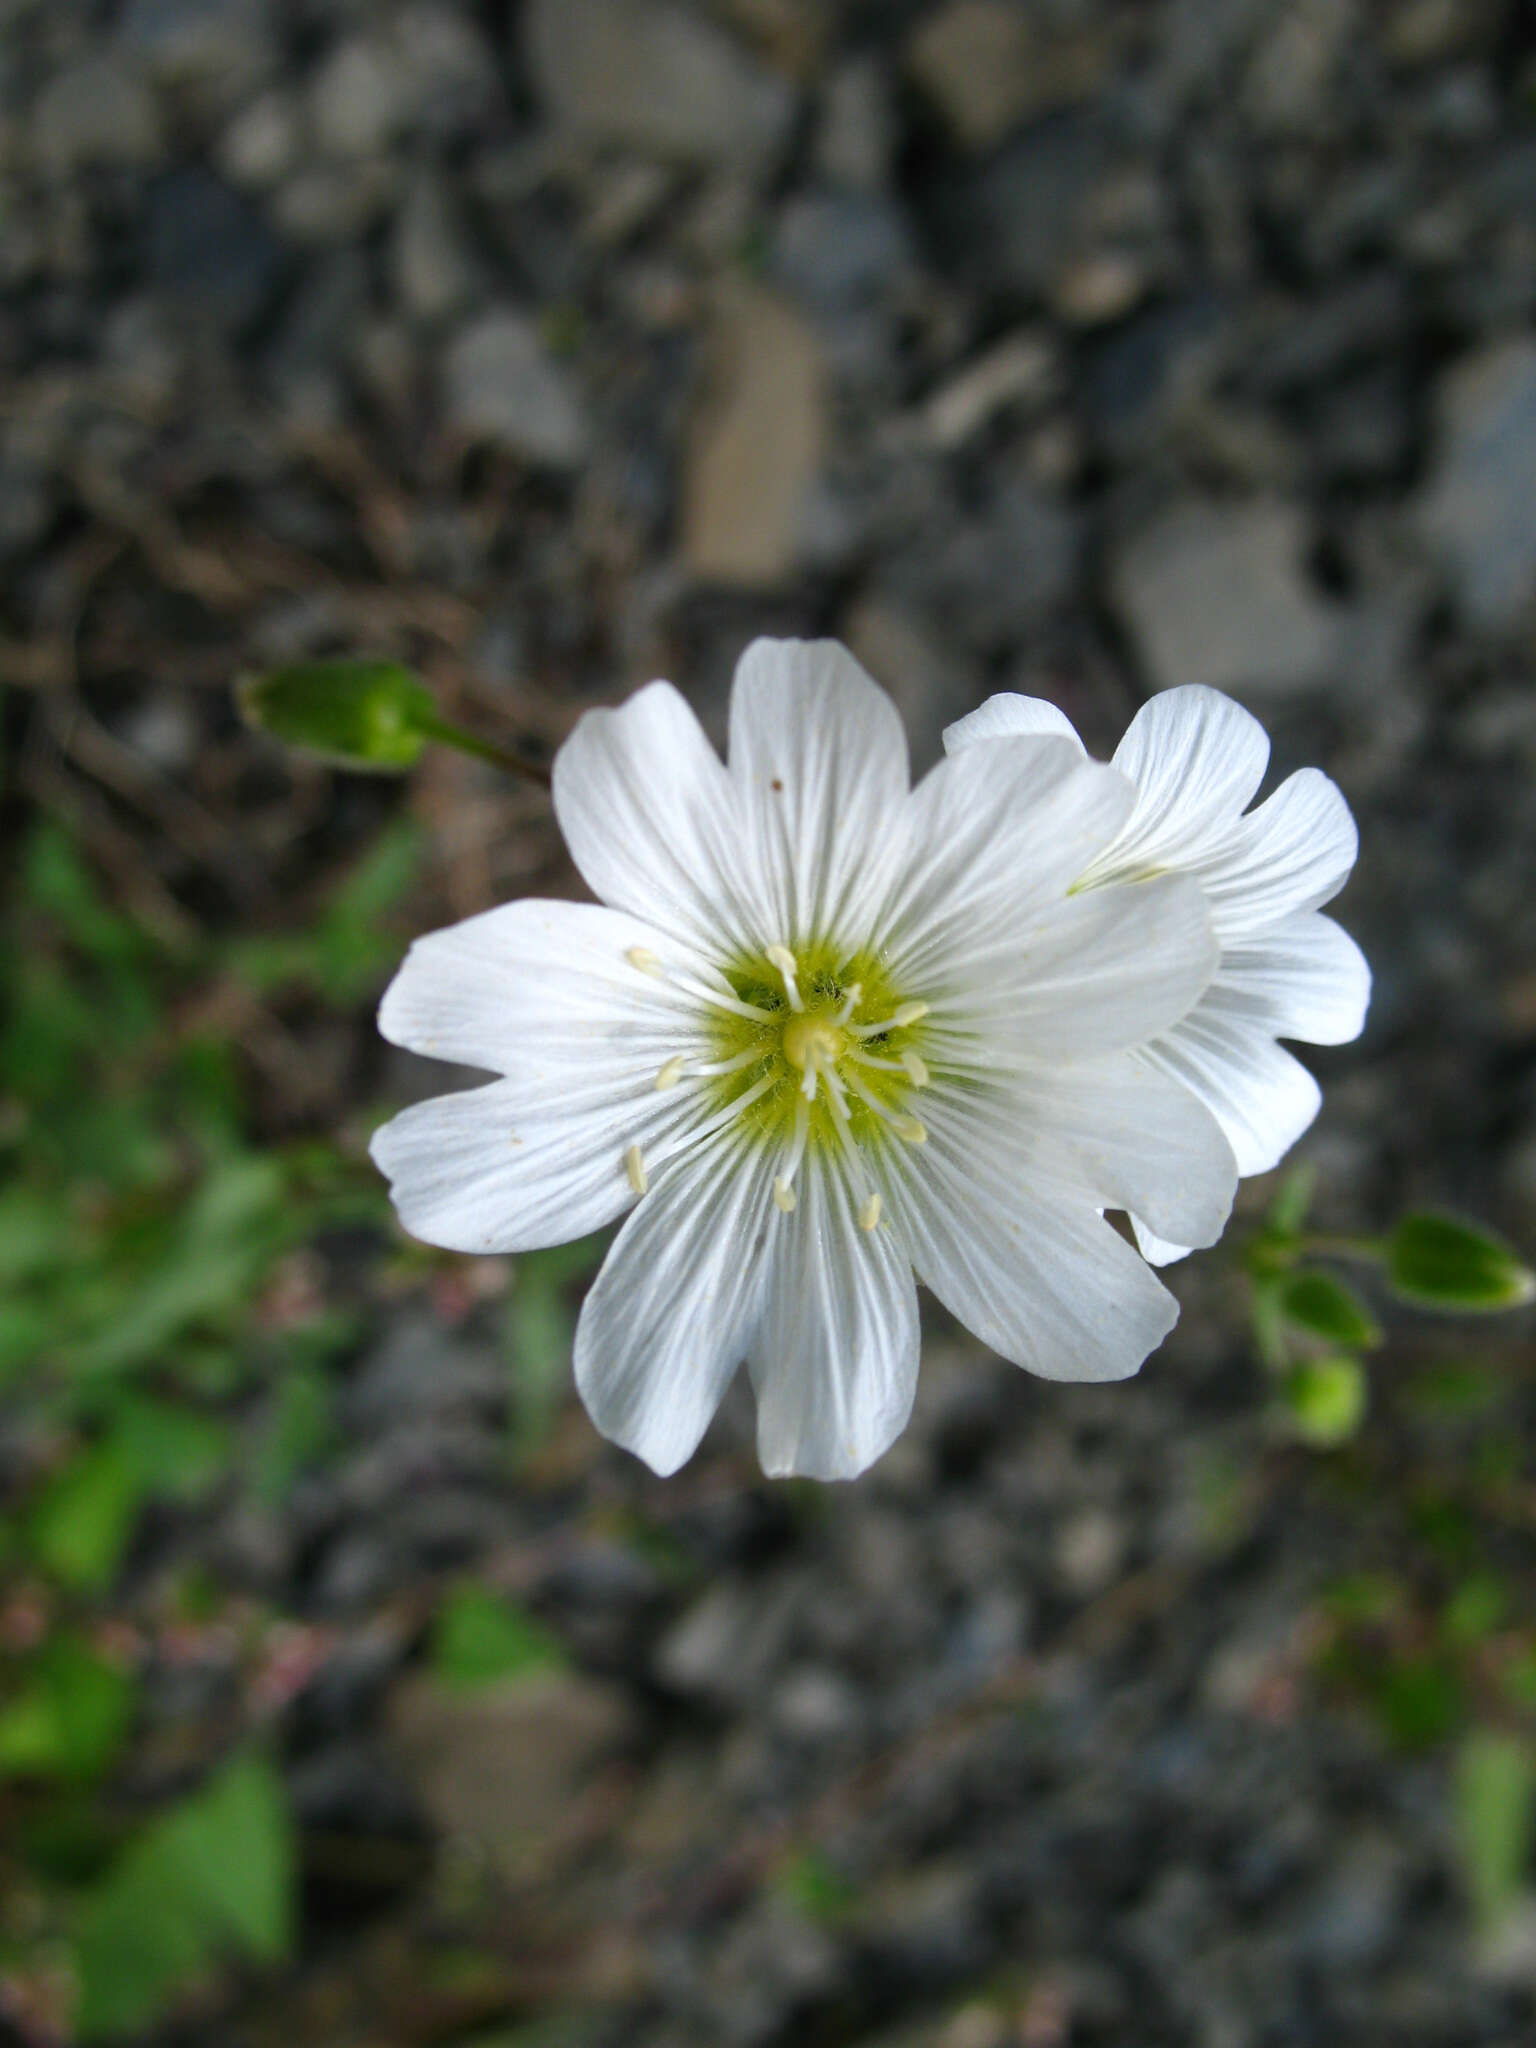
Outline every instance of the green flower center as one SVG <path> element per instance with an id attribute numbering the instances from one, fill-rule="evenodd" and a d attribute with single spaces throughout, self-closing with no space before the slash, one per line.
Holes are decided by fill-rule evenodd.
<path id="1" fill-rule="evenodd" d="M 733 959 L 723 966 L 736 1006 L 709 1012 L 710 1057 L 701 1065 L 713 1110 L 726 1115 L 735 1107 L 745 1136 L 782 1153 L 774 1198 L 785 1211 L 795 1207 L 794 1178 L 806 1151 L 814 1147 L 846 1153 L 863 1190 L 859 1221 L 870 1230 L 879 1221 L 881 1197 L 869 1190 L 861 1156 L 896 1141 L 922 1144 L 927 1134 L 911 1105 L 931 1077 L 921 1046 L 928 1005 L 897 988 L 882 960 L 870 951 L 841 955 L 826 945 L 811 943 Z"/>

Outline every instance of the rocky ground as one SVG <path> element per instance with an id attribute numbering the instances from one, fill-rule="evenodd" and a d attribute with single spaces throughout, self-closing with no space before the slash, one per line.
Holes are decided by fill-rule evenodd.
<path id="1" fill-rule="evenodd" d="M 1234 691 L 1272 728 L 1278 766 L 1326 765 L 1361 818 L 1363 858 L 1341 910 L 1378 974 L 1364 1043 L 1317 1059 L 1328 1104 L 1306 1147 L 1328 1223 L 1368 1228 L 1413 1200 L 1459 1205 L 1529 1242 L 1536 1225 L 1536 692 L 1536 12 L 1523 0 L 525 0 L 0 1 L 0 643 L 16 803 L 65 818 L 135 918 L 174 945 L 203 930 L 281 930 L 402 803 L 429 831 L 429 866 L 402 932 L 525 890 L 574 890 L 543 799 L 453 757 L 399 789 L 293 766 L 237 727 L 228 683 L 242 665 L 348 650 L 411 658 L 466 723 L 547 750 L 585 706 L 669 674 L 717 727 L 735 655 L 758 631 L 838 634 L 897 696 L 922 761 L 947 722 L 999 686 L 1054 696 L 1104 752 L 1147 691 L 1192 680 Z M 1029 1384 L 934 1321 L 915 1427 L 866 1482 L 829 1492 L 764 1486 L 737 1406 L 679 1480 L 652 1482 L 565 1406 L 539 1452 L 510 1470 L 498 1289 L 442 1261 L 376 1287 L 344 1237 L 313 1252 L 303 1284 L 368 1297 L 340 1395 L 345 1444 L 274 1514 L 213 1512 L 162 1538 L 289 1629 L 279 1731 L 307 1850 L 302 1963 L 177 2039 L 932 2048 L 1514 2047 L 1536 2025 L 1536 1935 L 1474 1941 L 1458 1874 L 1447 1745 L 1485 1707 L 1481 1666 L 1440 1720 L 1410 1711 L 1447 1607 L 1470 1571 L 1494 1573 L 1530 1615 L 1529 1324 L 1470 1337 L 1399 1323 L 1375 1367 L 1376 1416 L 1350 1453 L 1319 1460 L 1273 1438 L 1229 1266 L 1179 1268 L 1185 1322 L 1138 1383 L 1105 1390 Z M 229 1016 L 271 1137 L 330 1130 L 429 1082 L 381 1055 L 363 1003 Z M 564 1644 L 569 1664 L 513 1691 L 445 1701 L 415 1654 L 444 1578 L 467 1568 L 516 1597 Z M 150 1716 L 172 1748 L 228 1713 L 234 1666 L 214 1648 L 159 1673 Z M 1433 1391 L 1448 1358 L 1487 1373 L 1490 1402 L 1454 1412 Z M 1371 1578 L 1398 1603 L 1361 1634 L 1349 1593 Z"/>

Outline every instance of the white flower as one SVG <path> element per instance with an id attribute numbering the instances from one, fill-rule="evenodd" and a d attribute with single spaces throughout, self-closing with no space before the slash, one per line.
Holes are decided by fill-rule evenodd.
<path id="1" fill-rule="evenodd" d="M 919 1360 L 915 1271 L 955 1315 L 1004 1356 L 1052 1379 L 1128 1376 L 1175 1322 L 1176 1304 L 1101 1211 L 1128 1208 L 1183 1243 L 1215 1241 L 1236 1183 L 1230 1147 L 1199 1102 L 1133 1050 L 1178 1022 L 1205 990 L 1218 955 L 1201 887 L 1186 877 L 1067 893 L 1132 815 L 1131 784 L 1060 737 L 1010 739 L 957 753 L 911 790 L 904 735 L 893 705 L 837 644 L 756 642 L 740 661 L 730 707 L 729 766 L 722 764 L 681 696 L 665 682 L 582 718 L 555 760 L 554 809 L 577 865 L 603 904 L 519 901 L 418 941 L 384 998 L 379 1023 L 391 1041 L 505 1077 L 404 1111 L 373 1142 L 405 1227 L 428 1241 L 466 1251 L 517 1252 L 580 1236 L 630 1211 L 584 1304 L 575 1344 L 575 1379 L 597 1427 L 665 1474 L 689 1457 L 743 1358 L 757 1394 L 759 1455 L 768 1473 L 853 1477 L 886 1449 L 909 1417 Z"/>
<path id="2" fill-rule="evenodd" d="M 1261 806 L 1245 811 L 1266 773 L 1270 742 L 1258 720 L 1229 698 L 1205 686 L 1185 686 L 1157 695 L 1135 715 L 1112 759 L 1136 789 L 1135 807 L 1115 840 L 1089 864 L 1076 883 L 1079 891 L 1182 873 L 1196 879 L 1206 894 L 1222 953 L 1217 973 L 1195 1007 L 1137 1054 L 1138 1061 L 1180 1081 L 1212 1111 L 1229 1139 L 1242 1177 L 1271 1170 L 1316 1116 L 1321 1097 L 1316 1081 L 1277 1039 L 1336 1045 L 1356 1038 L 1363 1027 L 1371 986 L 1370 970 L 1356 943 L 1318 908 L 1341 890 L 1355 862 L 1359 836 L 1341 791 L 1316 768 L 1294 772 Z M 1030 734 L 1081 743 L 1063 712 L 1046 701 L 1000 693 L 944 734 L 949 754 Z M 1164 1239 L 1155 1219 L 1132 1219 L 1143 1253 L 1159 1265 L 1182 1256 L 1189 1245 Z"/>

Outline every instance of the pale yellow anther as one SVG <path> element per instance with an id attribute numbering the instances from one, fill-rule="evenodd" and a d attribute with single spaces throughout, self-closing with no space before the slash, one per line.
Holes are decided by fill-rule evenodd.
<path id="1" fill-rule="evenodd" d="M 860 1208 L 857 1219 L 860 1229 L 866 1232 L 871 1232 L 878 1226 L 883 1206 L 881 1196 L 877 1193 L 872 1193 Z"/>
<path id="2" fill-rule="evenodd" d="M 930 1013 L 931 1004 L 921 1001 L 914 1001 L 901 1004 L 894 1013 L 892 1021 L 894 1027 L 904 1028 L 913 1024 Z"/>
<path id="3" fill-rule="evenodd" d="M 789 1181 L 783 1175 L 775 1177 L 773 1185 L 773 1199 L 780 1211 L 787 1214 L 792 1212 L 797 1207 L 797 1196 Z"/>
<path id="4" fill-rule="evenodd" d="M 686 1067 L 686 1058 L 682 1055 L 675 1055 L 666 1061 L 657 1074 L 655 1085 L 656 1091 L 664 1091 L 675 1086 L 681 1079 Z"/>
<path id="5" fill-rule="evenodd" d="M 909 1049 L 902 1052 L 900 1056 L 900 1063 L 915 1086 L 922 1087 L 929 1085 L 930 1073 L 927 1064 L 915 1050 Z"/>
<path id="6" fill-rule="evenodd" d="M 641 1149 L 638 1144 L 632 1144 L 627 1149 L 624 1156 L 624 1167 L 631 1188 L 638 1195 L 644 1195 L 648 1189 L 648 1179 L 642 1156 Z"/>
<path id="7" fill-rule="evenodd" d="M 636 945 L 627 949 L 625 957 L 636 969 L 651 976 L 660 977 L 664 971 L 659 957 L 648 948 Z"/>
<path id="8" fill-rule="evenodd" d="M 765 948 L 767 960 L 783 974 L 792 976 L 797 970 L 794 955 L 785 945 L 774 943 Z"/>
<path id="9" fill-rule="evenodd" d="M 898 1136 L 909 1143 L 921 1144 L 926 1142 L 928 1134 L 925 1126 L 914 1116 L 904 1113 L 897 1113 L 890 1116 L 890 1121 Z"/>

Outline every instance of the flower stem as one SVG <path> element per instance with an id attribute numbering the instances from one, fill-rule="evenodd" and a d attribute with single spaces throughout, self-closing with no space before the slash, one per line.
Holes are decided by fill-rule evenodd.
<path id="1" fill-rule="evenodd" d="M 1318 1256 L 1369 1264 L 1381 1264 L 1388 1255 L 1387 1241 L 1379 1238 L 1334 1236 L 1316 1233 L 1299 1240 L 1296 1249 L 1301 1256 Z"/>
<path id="2" fill-rule="evenodd" d="M 418 729 L 426 736 L 546 789 L 551 786 L 550 770 L 513 750 L 502 747 L 434 715 L 420 722 Z"/>

